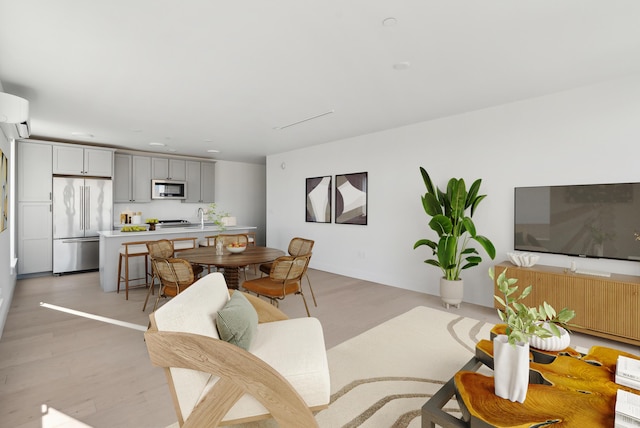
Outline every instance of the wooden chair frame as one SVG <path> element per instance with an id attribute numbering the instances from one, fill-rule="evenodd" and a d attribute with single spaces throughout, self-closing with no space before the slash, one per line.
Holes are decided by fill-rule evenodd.
<path id="1" fill-rule="evenodd" d="M 227 422 L 240 423 L 272 417 L 284 428 L 313 427 L 318 426 L 312 412 L 328 407 L 309 408 L 303 399 L 285 378 L 268 364 L 245 350 L 221 340 L 195 334 L 187 333 L 158 331 L 152 313 L 151 318 L 151 327 L 145 334 L 145 340 L 152 364 L 164 368 L 178 416 L 179 425 L 185 428 L 209 426 L 213 427 L 218 426 L 231 408 L 245 393 L 255 397 L 271 414 Z M 170 372 L 171 367 L 185 368 L 209 373 L 220 378 L 214 386 L 196 406 L 185 422 L 181 414 Z"/>

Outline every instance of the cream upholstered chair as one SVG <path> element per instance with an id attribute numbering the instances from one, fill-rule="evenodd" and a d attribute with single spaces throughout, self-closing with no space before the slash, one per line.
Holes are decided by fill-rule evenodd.
<path id="1" fill-rule="evenodd" d="M 310 315 L 307 303 L 301 288 L 301 279 L 305 272 L 312 254 L 306 254 L 295 257 L 291 256 L 283 256 L 276 259 L 271 265 L 271 269 L 268 277 L 263 277 L 243 282 L 242 286 L 245 290 L 270 299 L 273 304 L 277 305 L 277 301 L 284 299 L 287 295 L 294 294 L 298 294 L 302 297 L 308 317 Z"/>
<path id="2" fill-rule="evenodd" d="M 288 254 L 292 256 L 297 256 L 307 254 L 311 254 L 314 244 L 314 240 L 299 237 L 295 237 L 291 239 L 288 248 Z M 260 264 L 260 271 L 264 274 L 269 274 L 271 270 L 272 262 L 267 263 Z M 305 270 L 304 275 L 306 277 L 312 296 L 313 301 L 315 306 L 317 307 L 317 304 L 314 292 L 310 282 L 310 279 L 308 275 L 307 270 Z"/>
<path id="3" fill-rule="evenodd" d="M 275 308 L 260 299 L 235 291 L 231 299 L 222 273 L 212 273 L 201 279 L 150 315 L 150 328 L 145 334 L 145 341 L 152 363 L 164 368 L 178 420 L 181 427 L 210 427 L 252 421 L 272 417 L 281 428 L 318 427 L 312 412 L 328 407 L 330 397 L 330 380 L 322 327 L 316 318 L 289 319 Z M 244 348 L 221 339 L 220 326 L 221 314 L 239 308 L 233 305 L 236 293 L 245 296 L 257 315 L 251 315 L 245 306 L 236 313 L 236 318 L 251 324 L 254 332 L 253 340 Z"/>
<path id="4" fill-rule="evenodd" d="M 122 243 L 119 250 L 118 273 L 117 293 L 119 293 L 121 281 L 124 280 L 125 286 L 125 297 L 127 301 L 131 281 L 145 280 L 145 285 L 148 285 L 149 273 L 147 255 L 148 257 L 148 250 L 146 246 L 146 241 L 134 241 Z M 144 277 L 130 278 L 129 263 L 129 259 L 135 257 L 144 257 L 145 269 Z M 124 274 L 123 276 L 122 267 L 124 263 Z"/>

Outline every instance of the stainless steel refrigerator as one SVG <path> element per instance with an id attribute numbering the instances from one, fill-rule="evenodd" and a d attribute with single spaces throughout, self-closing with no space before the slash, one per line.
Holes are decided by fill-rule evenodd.
<path id="1" fill-rule="evenodd" d="M 53 274 L 77 271 L 99 269 L 99 240 L 98 231 L 112 230 L 112 183 L 111 179 L 71 177 L 53 177 Z"/>

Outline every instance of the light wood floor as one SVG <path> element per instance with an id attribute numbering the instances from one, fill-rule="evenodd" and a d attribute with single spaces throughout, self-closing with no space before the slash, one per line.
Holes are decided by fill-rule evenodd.
<path id="1" fill-rule="evenodd" d="M 46 276 L 18 281 L 0 345 L 0 426 L 18 428 L 42 428 L 59 413 L 72 421 L 67 427 L 84 426 L 72 422 L 77 420 L 91 427 L 165 427 L 175 421 L 175 416 L 162 370 L 151 366 L 143 339 L 143 332 L 42 307 L 41 302 L 146 326 L 150 309 L 145 314 L 141 311 L 146 289 L 136 289 L 130 292 L 130 299 L 126 301 L 123 294 L 101 292 L 97 271 L 58 277 Z M 437 297 L 319 271 L 311 270 L 310 275 L 318 303 L 315 308 L 306 282 L 304 289 L 312 314 L 322 322 L 328 349 L 416 306 L 428 306 L 445 310 Z M 464 303 L 460 309 L 448 309 L 461 315 L 492 322 L 498 322 L 495 310 Z M 630 346 L 574 334 L 572 345 L 585 347 L 601 344 L 638 352 Z M 290 296 L 279 307 L 291 317 L 306 316 L 300 296 Z"/>

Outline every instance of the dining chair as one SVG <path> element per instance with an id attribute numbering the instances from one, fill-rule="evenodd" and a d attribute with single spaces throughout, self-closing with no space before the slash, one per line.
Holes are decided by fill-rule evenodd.
<path id="1" fill-rule="evenodd" d="M 197 279 L 190 263 L 183 259 L 171 258 L 161 258 L 151 257 L 152 267 L 160 282 L 160 289 L 154 305 L 153 312 L 157 309 L 158 304 L 161 297 L 174 297 L 194 283 Z"/>
<path id="2" fill-rule="evenodd" d="M 269 276 L 245 281 L 241 286 L 247 291 L 268 298 L 274 306 L 278 306 L 278 301 L 284 299 L 287 295 L 298 294 L 302 297 L 308 317 L 310 315 L 307 303 L 301 287 L 301 279 L 305 272 L 312 254 L 306 254 L 295 257 L 293 256 L 283 256 L 276 259 L 272 264 Z"/>
<path id="3" fill-rule="evenodd" d="M 175 254 L 176 250 L 174 244 L 174 240 L 183 240 L 180 238 L 171 240 L 163 239 L 146 242 L 149 257 L 152 259 L 168 259 L 175 258 Z M 160 277 L 156 265 L 152 262 L 152 272 L 151 283 L 142 309 L 144 312 L 150 295 L 154 294 L 155 283 L 155 279 Z M 191 266 L 193 274 L 196 279 L 200 276 L 203 271 L 203 267 L 199 265 L 193 265 Z M 162 290 L 162 281 L 160 281 L 159 292 Z M 187 240 L 191 240 L 191 238 L 186 238 Z"/>
<path id="4" fill-rule="evenodd" d="M 233 243 L 237 243 L 244 244 L 245 247 L 250 245 L 249 235 L 245 233 L 239 233 L 237 234 L 221 234 L 210 236 L 205 236 L 206 244 L 203 246 L 215 247 L 216 241 L 221 239 L 224 247 Z M 244 275 L 246 282 L 247 278 L 246 271 L 247 266 L 241 266 L 237 268 L 242 271 Z"/>
<path id="5" fill-rule="evenodd" d="M 288 254 L 292 256 L 298 256 L 306 254 L 311 254 L 314 244 L 314 240 L 299 237 L 295 237 L 291 239 L 288 248 Z M 259 268 L 262 274 L 266 274 L 268 275 L 271 270 L 272 262 L 261 264 Z M 317 307 L 317 304 L 314 292 L 310 282 L 310 279 L 307 272 L 307 269 L 305 269 L 304 276 L 306 277 L 312 296 L 313 301 L 315 306 Z"/>

